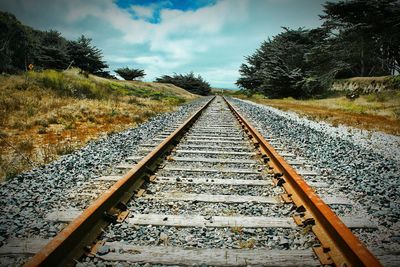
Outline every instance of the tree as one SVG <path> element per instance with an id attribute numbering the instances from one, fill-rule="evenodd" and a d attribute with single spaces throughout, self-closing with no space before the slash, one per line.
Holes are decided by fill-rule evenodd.
<path id="1" fill-rule="evenodd" d="M 165 83 L 170 83 L 182 88 L 192 93 L 202 95 L 209 95 L 211 91 L 211 88 L 209 83 L 207 82 L 199 75 L 196 77 L 193 72 L 184 75 L 180 74 L 174 74 L 173 76 L 165 75 L 156 79 L 156 82 Z"/>
<path id="2" fill-rule="evenodd" d="M 109 67 L 102 59 L 102 54 L 101 50 L 91 45 L 91 39 L 86 37 L 83 35 L 76 41 L 69 41 L 67 44 L 68 54 L 70 58 L 73 62 L 73 66 L 79 67 L 81 70 L 86 71 L 93 74 L 103 73 L 105 68 Z"/>
<path id="3" fill-rule="evenodd" d="M 42 68 L 65 69 L 73 59 L 74 66 L 76 66 L 87 72 L 104 76 L 111 75 L 105 70 L 108 66 L 102 59 L 102 54 L 101 50 L 91 45 L 91 40 L 82 35 L 77 41 L 67 41 L 59 32 L 51 30 L 49 31 L 40 31 L 24 25 L 19 22 L 14 15 L 9 13 L 0 11 L 0 72 L 4 72 L 13 73 L 26 70 L 28 65 L 32 63 L 38 69 Z"/>
<path id="4" fill-rule="evenodd" d="M 239 71 L 241 75 L 236 84 L 240 87 L 255 92 L 259 92 L 272 98 L 293 96 L 291 97 L 306 97 L 316 93 L 322 90 L 321 82 L 313 72 L 313 63 L 306 59 L 312 48 L 323 42 L 323 34 L 319 31 L 312 31 L 301 28 L 294 30 L 283 27 L 284 31 L 273 38 L 263 42 L 259 49 L 252 55 L 246 58 L 247 64 L 243 64 Z"/>
<path id="5" fill-rule="evenodd" d="M 50 31 L 42 33 L 40 48 L 39 53 L 37 57 L 38 65 L 44 68 L 49 69 L 49 68 L 54 69 L 59 69 L 57 70 L 65 69 L 69 64 L 69 56 L 67 52 L 67 43 L 66 39 L 62 37 L 60 33 L 56 31 L 50 30 Z"/>
<path id="6" fill-rule="evenodd" d="M 25 70 L 28 63 L 34 63 L 35 56 L 37 52 L 37 40 L 34 39 L 36 31 L 29 27 L 25 26 L 18 21 L 15 16 L 7 12 L 0 12 L 0 72 L 16 72 L 20 70 Z"/>
<path id="7" fill-rule="evenodd" d="M 394 72 L 400 70 L 400 2 L 396 0 L 353 0 L 351 1 L 327 2 L 324 6 L 324 14 L 319 17 L 325 20 L 323 26 L 330 31 L 330 33 L 336 37 L 337 42 L 341 45 L 340 50 L 346 50 L 347 53 L 343 59 L 350 67 L 351 73 L 349 76 L 368 76 L 394 74 Z"/>
<path id="8" fill-rule="evenodd" d="M 127 80 L 133 80 L 137 78 L 142 78 L 146 75 L 143 69 L 131 69 L 127 67 L 123 67 L 125 68 L 119 68 L 115 70 L 114 71 L 124 79 Z"/>

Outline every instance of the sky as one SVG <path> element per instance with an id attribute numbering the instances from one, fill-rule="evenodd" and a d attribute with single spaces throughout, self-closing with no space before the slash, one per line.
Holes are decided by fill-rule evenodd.
<path id="1" fill-rule="evenodd" d="M 282 31 L 282 26 L 293 28 L 303 27 L 310 28 L 322 25 L 318 15 L 322 13 L 322 5 L 326 0 L 200 0 L 196 1 L 180 0 L 56 0 L 0 0 L 0 10 L 13 13 L 23 23 L 39 30 L 57 30 L 68 39 L 76 39 L 82 34 L 93 39 L 93 44 L 103 51 L 104 60 L 108 63 L 110 72 L 120 67 L 140 68 L 145 70 L 146 76 L 143 81 L 152 81 L 158 76 L 193 72 L 200 75 L 214 87 L 234 89 L 236 80 L 239 76 L 238 70 L 241 64 L 245 62 L 245 57 L 251 54 L 260 46 L 261 42 L 276 35 Z"/>

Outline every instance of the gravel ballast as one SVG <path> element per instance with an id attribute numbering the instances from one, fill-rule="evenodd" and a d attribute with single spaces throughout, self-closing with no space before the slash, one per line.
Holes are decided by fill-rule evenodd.
<path id="1" fill-rule="evenodd" d="M 313 122 L 289 113 L 241 100 L 231 100 L 235 105 L 265 137 L 274 139 L 273 144 L 283 153 L 293 153 L 288 160 L 295 162 L 295 168 L 303 171 L 306 181 L 323 182 L 323 186 L 315 188 L 318 193 L 335 197 L 346 197 L 353 205 L 332 205 L 332 209 L 340 215 L 363 217 L 379 225 L 378 230 L 359 229 L 352 231 L 374 251 L 383 250 L 390 254 L 400 251 L 399 237 L 400 198 L 398 191 L 399 159 L 395 154 L 382 156 L 388 151 L 381 145 L 385 143 L 380 134 L 378 142 L 370 139 L 363 142 L 361 134 L 349 136 L 354 130 L 341 132 L 326 124 Z M 53 237 L 64 227 L 64 223 L 46 222 L 45 215 L 50 211 L 74 208 L 83 209 L 113 183 L 109 181 L 93 180 L 101 176 L 122 174 L 127 171 L 125 164 L 134 164 L 137 157 L 148 153 L 143 144 L 156 143 L 174 128 L 208 99 L 202 99 L 181 107 L 177 112 L 160 115 L 138 127 L 91 142 L 85 147 L 51 164 L 21 175 L 2 185 L 0 192 L 1 215 L 0 220 L 0 246 L 10 238 Z M 155 174 L 162 177 L 173 177 L 176 181 L 145 183 L 143 194 L 128 204 L 129 219 L 134 218 L 135 214 L 199 215 L 210 221 L 215 216 L 268 216 L 288 218 L 295 213 L 292 204 L 278 204 L 205 202 L 181 198 L 174 199 L 173 194 L 215 194 L 237 196 L 278 196 L 283 192 L 281 187 L 274 187 L 270 184 L 259 186 L 212 184 L 213 179 L 272 180 L 266 169 L 260 167 L 259 158 L 253 155 L 228 155 L 200 152 L 206 150 L 217 150 L 212 142 L 204 143 L 212 148 L 194 148 L 200 153 L 180 152 L 187 145 L 199 145 L 203 144 L 189 141 L 192 137 L 208 133 L 197 134 L 198 127 L 237 123 L 221 104 L 221 100 L 217 100 L 202 116 L 189 134 L 182 139 L 178 149 L 171 154 Z M 109 225 L 100 238 L 107 241 L 116 241 L 139 245 L 164 245 L 191 248 L 224 248 L 235 249 L 259 247 L 288 250 L 309 249 L 318 243 L 308 228 L 248 228 L 239 226 L 222 228 L 205 227 L 177 227 L 150 225 L 131 225 L 128 221 Z M 253 151 L 249 142 L 237 143 L 228 141 L 228 143 L 215 143 L 215 146 L 235 146 L 240 150 Z M 105 262 L 84 258 L 82 264 L 104 266 Z M 221 160 L 245 160 L 249 162 L 240 164 L 216 162 L 215 157 Z M 191 180 L 199 177 L 208 183 L 179 183 L 186 178 Z M 204 162 L 178 161 L 173 158 L 202 158 Z M 226 137 L 244 136 L 239 127 Z M 170 193 L 169 198 L 157 200 L 156 196 Z M 387 146 L 396 137 L 388 136 L 386 140 Z M 125 158 L 134 156 L 131 160 Z"/>
<path id="2" fill-rule="evenodd" d="M 161 114 L 135 128 L 118 133 L 105 136 L 68 155 L 63 156 L 58 160 L 26 173 L 21 174 L 3 183 L 0 188 L 0 246 L 4 244 L 8 238 L 17 238 L 39 236 L 45 238 L 53 237 L 58 231 L 53 224 L 45 221 L 44 216 L 48 211 L 68 208 L 70 205 L 69 192 L 79 192 L 82 184 L 100 176 L 109 174 L 115 166 L 125 158 L 135 153 L 139 146 L 167 128 L 180 123 L 207 101 L 205 97 L 180 107 L 176 112 Z"/>
<path id="3" fill-rule="evenodd" d="M 324 191 L 335 192 L 339 195 L 345 195 L 354 203 L 353 214 L 365 214 L 367 219 L 377 222 L 379 229 L 372 235 L 361 230 L 356 232 L 359 237 L 371 250 L 382 249 L 392 253 L 400 251 L 400 194 L 399 190 L 400 162 L 400 137 L 380 133 L 364 131 L 344 126 L 334 127 L 324 123 L 315 122 L 298 116 L 298 115 L 247 101 L 232 99 L 234 104 L 244 116 L 250 120 L 253 124 L 264 136 L 278 139 L 281 145 L 290 149 L 290 151 L 301 157 L 323 176 L 323 180 L 331 185 Z"/>

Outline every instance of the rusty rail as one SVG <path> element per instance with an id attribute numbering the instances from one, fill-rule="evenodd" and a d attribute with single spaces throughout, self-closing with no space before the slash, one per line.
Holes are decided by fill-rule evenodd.
<path id="1" fill-rule="evenodd" d="M 287 201 L 293 201 L 302 216 L 295 217 L 295 222 L 299 225 L 309 225 L 320 242 L 322 246 L 313 248 L 320 261 L 324 265 L 334 264 L 337 266 L 383 266 L 375 257 L 361 242 L 344 224 L 330 208 L 315 192 L 305 181 L 275 150 L 264 138 L 224 97 L 227 104 L 253 142 L 261 151 L 262 156 L 274 172 L 276 184 L 283 186 L 287 194 L 282 198 Z"/>
<path id="2" fill-rule="evenodd" d="M 24 267 L 39 266 L 69 266 L 74 265 L 74 261 L 83 255 L 101 233 L 110 223 L 115 222 L 120 214 L 126 210 L 126 204 L 132 197 L 137 189 L 140 187 L 156 168 L 161 157 L 169 151 L 198 118 L 214 98 L 212 98 L 202 107 L 161 143 L 151 152 L 139 162 L 125 175 L 110 188 L 106 191 L 63 230 L 25 264 Z"/>

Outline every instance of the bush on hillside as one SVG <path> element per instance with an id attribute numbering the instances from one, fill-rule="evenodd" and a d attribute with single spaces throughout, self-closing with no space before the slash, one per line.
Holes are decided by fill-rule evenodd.
<path id="1" fill-rule="evenodd" d="M 142 78 L 146 75 L 143 69 L 131 69 L 127 67 L 123 67 L 125 68 L 119 68 L 115 70 L 114 71 L 124 79 L 127 80 L 133 80 L 138 78 Z"/>
<path id="2" fill-rule="evenodd" d="M 156 79 L 156 82 L 173 84 L 186 90 L 192 93 L 200 95 L 209 95 L 211 92 L 211 88 L 209 83 L 207 82 L 199 75 L 196 77 L 193 72 L 184 75 L 182 74 L 174 74 L 173 76 L 165 75 Z"/>

